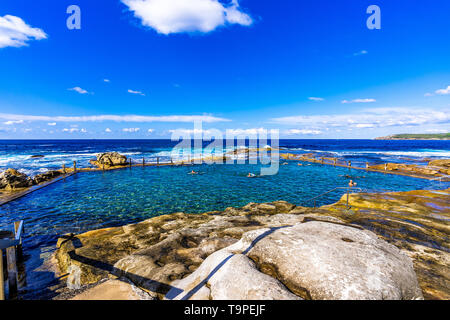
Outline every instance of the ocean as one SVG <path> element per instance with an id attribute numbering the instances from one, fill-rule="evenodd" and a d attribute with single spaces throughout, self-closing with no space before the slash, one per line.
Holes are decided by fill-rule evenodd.
<path id="1" fill-rule="evenodd" d="M 77 161 L 77 167 L 90 167 L 89 160 L 94 159 L 99 152 L 116 151 L 127 156 L 136 162 L 141 162 L 143 157 L 149 162 L 155 162 L 157 157 L 162 161 L 169 161 L 173 148 L 179 142 L 167 140 L 0 140 L 0 170 L 14 168 L 28 175 L 32 176 L 53 169 L 59 169 L 63 165 L 72 166 L 73 161 Z M 284 151 L 294 153 L 308 153 L 313 152 L 323 155 L 329 155 L 351 161 L 356 165 L 367 162 L 375 164 L 390 162 L 412 163 L 423 164 L 425 159 L 431 159 L 450 158 L 450 141 L 422 140 L 401 141 L 397 140 L 308 140 L 280 140 L 279 145 Z M 40 158 L 31 158 L 36 155 L 45 156 Z M 203 142 L 205 148 L 210 142 Z"/>
<path id="2" fill-rule="evenodd" d="M 358 183 L 358 187 L 367 192 L 404 191 L 419 189 L 439 189 L 448 188 L 450 184 L 404 176 L 394 175 L 309 163 L 299 166 L 294 163 L 279 166 L 278 175 L 247 179 L 248 172 L 259 172 L 262 164 L 247 164 L 231 165 L 201 165 L 187 166 L 137 167 L 108 171 L 82 172 L 41 189 L 0 207 L 0 230 L 9 229 L 15 221 L 23 220 L 25 227 L 24 241 L 26 285 L 21 288 L 20 294 L 22 299 L 51 298 L 54 293 L 47 288 L 56 281 L 54 273 L 46 267 L 55 247 L 58 237 L 69 232 L 78 233 L 100 228 L 119 226 L 174 212 L 198 213 L 225 209 L 230 206 L 239 207 L 252 202 L 267 202 L 282 200 L 298 205 L 313 206 L 308 200 L 334 187 L 346 187 L 350 178 Z M 136 162 L 141 162 L 144 157 L 148 163 L 159 157 L 161 161 L 169 161 L 172 149 L 178 143 L 166 140 L 9 140 L 0 142 L 0 170 L 16 168 L 30 176 L 76 162 L 78 167 L 89 167 L 89 161 L 101 152 L 116 151 L 126 155 Z M 450 141 L 389 141 L 367 140 L 280 140 L 279 145 L 284 152 L 297 153 L 317 153 L 321 155 L 329 155 L 352 161 L 352 164 L 398 162 L 425 164 L 429 159 L 450 158 Z M 337 190 L 316 201 L 318 206 L 336 202 L 343 194 L 344 190 Z M 199 175 L 188 175 L 191 170 L 199 171 Z M 40 158 L 31 158 L 36 155 L 44 156 Z M 210 143 L 205 141 L 204 148 Z"/>

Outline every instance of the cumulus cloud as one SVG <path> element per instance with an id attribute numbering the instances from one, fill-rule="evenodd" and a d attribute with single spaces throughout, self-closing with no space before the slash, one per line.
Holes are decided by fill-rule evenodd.
<path id="1" fill-rule="evenodd" d="M 344 100 L 340 103 L 346 104 L 351 103 L 372 103 L 377 101 L 374 99 L 355 99 L 353 100 Z"/>
<path id="2" fill-rule="evenodd" d="M 86 116 L 51 116 L 29 115 L 21 115 L 0 113 L 0 119 L 19 121 L 17 120 L 30 121 L 44 121 L 67 122 L 95 122 L 104 121 L 127 122 L 140 122 L 144 123 L 147 122 L 192 122 L 199 121 L 208 123 L 219 122 L 226 122 L 231 120 L 223 118 L 215 117 L 211 115 L 182 115 L 160 116 L 150 116 L 128 115 L 108 115 Z"/>
<path id="3" fill-rule="evenodd" d="M 153 133 L 154 131 L 154 129 L 148 129 L 147 132 L 149 133 Z"/>
<path id="4" fill-rule="evenodd" d="M 57 123 L 55 122 L 50 122 L 52 123 L 47 123 L 48 126 L 56 126 Z"/>
<path id="5" fill-rule="evenodd" d="M 34 40 L 39 40 L 47 38 L 47 36 L 44 31 L 38 28 L 34 28 L 25 23 L 20 17 L 10 15 L 6 15 L 0 18 L 0 48 L 9 47 L 16 47 L 27 46 L 27 41 Z"/>
<path id="6" fill-rule="evenodd" d="M 305 116 L 301 115 L 271 119 L 272 122 L 285 125 L 295 125 L 307 127 L 317 127 L 318 130 L 329 127 L 338 128 L 354 128 L 358 129 L 390 127 L 416 126 L 427 125 L 450 124 L 450 110 L 440 110 L 425 108 L 374 108 L 362 110 L 358 113 L 334 115 L 321 115 Z"/>
<path id="7" fill-rule="evenodd" d="M 312 101 L 324 101 L 325 99 L 324 98 L 316 97 L 309 97 L 308 99 Z"/>
<path id="8" fill-rule="evenodd" d="M 88 94 L 89 92 L 87 90 L 83 89 L 80 87 L 77 86 L 75 87 L 67 89 L 70 91 L 74 91 L 79 93 L 80 94 Z"/>
<path id="9" fill-rule="evenodd" d="M 450 86 L 447 87 L 447 88 L 436 90 L 436 94 L 441 95 L 446 95 L 450 94 Z"/>
<path id="10" fill-rule="evenodd" d="M 128 89 L 128 93 L 139 95 L 144 96 L 146 95 L 144 93 L 140 91 L 136 91 L 134 90 Z"/>
<path id="11" fill-rule="evenodd" d="M 111 81 L 108 79 L 103 79 L 104 82 L 109 83 Z"/>
<path id="12" fill-rule="evenodd" d="M 113 131 L 109 128 L 107 128 L 106 127 L 105 132 L 110 133 Z"/>
<path id="13" fill-rule="evenodd" d="M 195 32 L 201 32 L 206 33 L 214 30 L 219 27 L 229 24 L 236 24 L 246 26 L 252 25 L 253 21 L 251 17 L 242 11 L 237 0 L 232 0 L 225 5 L 217 0 L 121 0 L 136 17 L 140 19 L 143 25 L 154 29 L 159 33 L 167 35 L 172 33 Z"/>

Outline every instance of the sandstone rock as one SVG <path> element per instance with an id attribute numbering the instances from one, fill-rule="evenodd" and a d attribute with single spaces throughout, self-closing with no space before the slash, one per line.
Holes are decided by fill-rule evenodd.
<path id="1" fill-rule="evenodd" d="M 1 173 L 0 174 L 0 189 L 11 190 L 30 187 L 32 183 L 28 176 L 22 173 L 21 173 L 14 169 L 8 169 Z"/>
<path id="2" fill-rule="evenodd" d="M 431 166 L 441 167 L 445 167 L 450 168 L 450 159 L 443 159 L 441 160 L 436 160 L 430 161 L 428 165 Z"/>
<path id="3" fill-rule="evenodd" d="M 52 180 L 62 174 L 60 171 L 48 171 L 48 172 L 36 175 L 32 180 L 33 182 L 33 184 L 38 184 Z"/>
<path id="4" fill-rule="evenodd" d="M 403 254 L 395 247 L 380 239 L 371 232 L 333 223 L 312 221 L 288 227 L 255 230 L 244 234 L 241 240 L 235 244 L 209 256 L 195 272 L 182 280 L 173 282 L 173 289 L 167 293 L 167 298 L 186 299 L 196 298 L 195 293 L 203 286 L 207 286 L 211 299 L 296 299 L 300 297 L 312 299 L 422 299 L 422 294 L 410 258 Z M 253 260 L 256 264 L 250 262 L 248 257 Z"/>
<path id="5" fill-rule="evenodd" d="M 69 300 L 153 300 L 153 298 L 144 291 L 134 286 L 130 281 L 123 279 L 114 279 L 108 280 L 97 285 L 77 295 Z"/>
<path id="6" fill-rule="evenodd" d="M 135 284 L 148 290 L 154 298 L 162 298 L 172 288 L 176 286 L 174 281 L 183 279 L 199 269 L 203 262 L 215 252 L 234 245 L 247 232 L 269 227 L 273 228 L 291 226 L 299 224 L 307 225 L 315 221 L 326 221 L 331 225 L 345 224 L 360 228 L 347 227 L 360 232 L 364 228 L 372 231 L 380 237 L 399 248 L 413 259 L 420 286 L 426 299 L 450 299 L 450 274 L 448 246 L 450 207 L 448 200 L 450 189 L 438 191 L 418 191 L 391 193 L 360 194 L 350 195 L 351 212 L 345 209 L 345 198 L 334 205 L 314 209 L 310 208 L 296 207 L 286 213 L 277 212 L 277 203 L 260 205 L 253 203 L 241 208 L 228 208 L 224 211 L 201 214 L 189 214 L 179 213 L 157 217 L 139 223 L 116 228 L 103 229 L 60 239 L 56 256 L 63 274 L 69 273 L 69 278 L 74 287 L 96 282 L 109 277 L 111 273 L 133 280 Z M 265 264 L 263 269 L 255 257 L 247 253 L 246 256 L 254 259 L 256 269 L 270 275 L 279 274 L 271 271 L 270 264 Z M 209 299 L 212 291 L 204 285 L 191 299 Z M 279 276 L 272 276 L 286 287 L 291 285 Z M 396 281 L 388 276 L 385 281 L 394 283 L 393 291 L 398 290 Z M 307 298 L 307 292 L 299 289 L 299 294 Z M 353 244 L 332 238 L 336 243 Z M 333 251 L 334 243 L 329 243 L 329 251 Z M 243 250 L 236 250 L 233 254 L 242 254 Z M 358 257 L 349 259 L 349 263 L 354 261 Z M 383 252 L 384 245 L 377 247 Z M 386 256 L 392 255 L 388 249 Z M 220 292 L 228 292 L 222 288 Z"/>
<path id="7" fill-rule="evenodd" d="M 182 300 L 285 300 L 301 300 L 301 298 L 291 293 L 285 286 L 275 279 L 258 271 L 255 265 L 249 258 L 244 255 L 231 253 L 228 249 L 224 249 L 217 252 L 208 257 L 194 273 L 183 279 L 172 283 L 173 288 L 166 296 L 167 299 Z"/>
<path id="8" fill-rule="evenodd" d="M 319 299 L 421 299 L 422 295 L 413 266 L 411 259 L 402 253 L 395 247 L 380 239 L 371 232 L 333 223 L 312 221 L 281 229 L 275 231 L 255 244 L 248 254 L 251 259 L 255 261 L 260 270 L 277 278 L 293 292 L 306 298 Z M 244 247 L 250 245 L 259 233 L 251 232 L 244 235 L 242 240 Z"/>
<path id="9" fill-rule="evenodd" d="M 126 165 L 127 163 L 127 157 L 118 153 L 119 152 L 108 152 L 106 153 L 102 153 L 97 155 L 97 160 L 95 161 L 90 160 L 91 164 L 93 164 L 99 167 L 103 167 L 108 168 L 116 166 Z"/>

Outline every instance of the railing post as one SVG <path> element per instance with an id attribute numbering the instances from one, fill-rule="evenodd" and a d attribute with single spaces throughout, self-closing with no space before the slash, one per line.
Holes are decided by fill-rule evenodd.
<path id="1" fill-rule="evenodd" d="M 23 257 L 22 238 L 22 236 L 20 236 L 19 243 L 16 248 L 17 248 L 17 259 L 18 261 L 22 261 Z M 15 234 L 16 236 L 19 232 L 19 228 L 21 224 L 21 221 L 17 221 L 14 224 Z M 23 230 L 24 228 L 22 224 L 22 228 L 21 233 L 25 232 Z"/>
<path id="2" fill-rule="evenodd" d="M 366 169 L 369 169 L 369 164 L 370 163 L 366 162 Z"/>
<path id="3" fill-rule="evenodd" d="M 129 163 L 129 164 L 130 169 L 132 165 L 132 161 L 130 156 Z"/>
<path id="4" fill-rule="evenodd" d="M 385 163 L 384 167 L 384 171 L 387 171 L 387 163 Z"/>
<path id="5" fill-rule="evenodd" d="M 145 157 L 143 157 L 142 162 L 142 166 L 145 166 Z"/>
<path id="6" fill-rule="evenodd" d="M 347 192 L 346 206 L 346 210 L 349 210 L 349 197 L 350 187 L 348 187 Z"/>
<path id="7" fill-rule="evenodd" d="M 73 167 L 74 173 L 77 171 L 76 162 L 77 161 L 73 161 Z"/>
<path id="8" fill-rule="evenodd" d="M 66 174 L 66 167 L 64 163 L 62 166 L 63 174 Z"/>
<path id="9" fill-rule="evenodd" d="M 7 261 L 7 268 L 9 288 L 9 299 L 13 299 L 16 298 L 17 294 L 18 275 L 17 273 L 16 252 L 16 248 L 13 246 L 6 249 Z"/>
<path id="10" fill-rule="evenodd" d="M 4 285 L 3 267 L 3 252 L 0 248 L 0 301 L 5 300 Z"/>
<path id="11" fill-rule="evenodd" d="M 351 165 L 351 161 L 348 161 L 348 166 L 350 169 Z"/>
<path id="12" fill-rule="evenodd" d="M 157 166 L 159 166 L 160 162 L 159 157 L 157 157 Z"/>

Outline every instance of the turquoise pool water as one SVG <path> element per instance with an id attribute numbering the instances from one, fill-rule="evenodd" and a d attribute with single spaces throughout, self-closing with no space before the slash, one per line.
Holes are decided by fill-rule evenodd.
<path id="1" fill-rule="evenodd" d="M 0 229 L 4 229 L 15 221 L 23 219 L 25 223 L 25 232 L 24 248 L 29 260 L 27 270 L 36 270 L 42 263 L 43 252 L 52 250 L 59 235 L 70 232 L 78 233 L 94 229 L 121 225 L 137 222 L 159 215 L 177 212 L 198 213 L 207 211 L 222 210 L 230 206 L 240 207 L 250 202 L 266 202 L 284 200 L 301 206 L 306 200 L 335 187 L 346 187 L 350 178 L 358 183 L 358 187 L 370 191 L 404 191 L 418 189 L 440 189 L 450 185 L 409 177 L 367 172 L 359 170 L 305 163 L 301 167 L 292 162 L 287 165 L 281 165 L 277 175 L 252 178 L 245 177 L 249 172 L 260 173 L 260 165 L 204 165 L 180 167 L 137 167 L 105 172 L 92 172 L 80 173 L 30 194 L 13 202 L 0 207 Z M 27 276 L 34 286 L 50 281 L 50 274 L 35 272 Z M 341 190 L 329 194 L 318 201 L 317 205 L 331 204 L 339 199 L 346 191 Z M 201 173 L 197 175 L 187 174 L 193 169 Z M 306 203 L 308 207 L 313 203 Z"/>
<path id="2" fill-rule="evenodd" d="M 132 223 L 160 215 L 176 212 L 196 213 L 224 209 L 230 206 L 243 206 L 250 202 L 266 202 L 283 200 L 300 205 L 306 200 L 335 187 L 346 187 L 350 178 L 358 183 L 358 187 L 370 191 L 403 191 L 426 188 L 430 189 L 443 188 L 439 183 L 402 176 L 388 175 L 315 164 L 305 164 L 298 167 L 295 162 L 280 167 L 278 175 L 253 178 L 245 177 L 250 172 L 259 172 L 260 167 L 256 165 L 211 165 L 176 167 L 140 167 L 104 172 L 80 173 L 31 194 L 4 206 L 0 207 L 0 228 L 17 220 L 24 219 L 27 227 L 27 236 L 50 236 L 70 232 L 80 232 L 93 229 Z M 341 190 L 331 193 L 317 201 L 317 205 L 329 204 L 338 200 L 345 191 Z M 188 175 L 192 169 L 199 171 L 200 175 Z M 312 206 L 311 202 L 304 205 Z"/>

